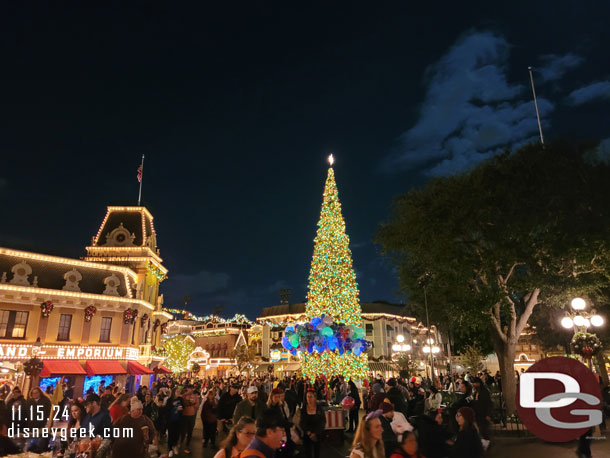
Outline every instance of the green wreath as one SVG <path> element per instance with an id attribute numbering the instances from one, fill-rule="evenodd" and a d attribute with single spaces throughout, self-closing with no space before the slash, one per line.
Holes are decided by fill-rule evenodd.
<path id="1" fill-rule="evenodd" d="M 572 337 L 571 345 L 573 352 L 584 357 L 584 358 L 589 359 L 594 355 L 598 354 L 602 349 L 602 345 L 599 339 L 595 334 L 583 332 L 578 332 Z"/>

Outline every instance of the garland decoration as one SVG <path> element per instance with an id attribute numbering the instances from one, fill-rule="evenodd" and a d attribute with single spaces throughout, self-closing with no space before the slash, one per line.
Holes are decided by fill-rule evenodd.
<path id="1" fill-rule="evenodd" d="M 25 362 L 23 366 L 24 368 L 24 373 L 29 376 L 35 376 L 39 375 L 43 368 L 43 364 L 42 360 L 34 357 Z"/>
<path id="2" fill-rule="evenodd" d="M 157 329 L 161 324 L 160 320 L 158 319 L 157 318 L 154 322 L 153 329 L 154 330 L 156 331 Z"/>
<path id="3" fill-rule="evenodd" d="M 40 304 L 41 312 L 43 317 L 48 318 L 54 307 L 52 301 L 46 301 Z"/>
<path id="4" fill-rule="evenodd" d="M 166 333 L 167 327 L 167 323 L 163 323 L 162 325 L 161 323 L 161 333 L 164 334 Z"/>
<path id="5" fill-rule="evenodd" d="M 84 316 L 85 322 L 90 322 L 92 318 L 95 314 L 97 310 L 95 306 L 91 305 L 87 307 L 86 307 L 84 311 Z"/>
<path id="6" fill-rule="evenodd" d="M 589 360 L 602 349 L 602 345 L 599 339 L 595 334 L 584 332 L 577 332 L 572 339 L 571 344 L 572 349 L 575 353 L 580 355 L 587 360 Z"/>
<path id="7" fill-rule="evenodd" d="M 193 314 L 189 311 L 182 309 L 166 308 L 161 309 L 166 312 L 170 313 L 174 315 L 181 315 L 183 319 L 188 320 L 193 320 L 203 322 L 213 322 L 225 324 L 236 324 L 241 325 L 245 324 L 251 326 L 257 324 L 249 320 L 244 314 L 235 314 L 234 317 L 225 319 L 216 315 L 212 314 L 205 316 L 198 316 Z"/>
<path id="8" fill-rule="evenodd" d="M 138 315 L 138 310 L 129 308 L 123 312 L 123 318 L 124 324 L 133 324 Z"/>
<path id="9" fill-rule="evenodd" d="M 371 346 L 370 342 L 364 339 L 365 329 L 352 325 L 346 325 L 342 323 L 335 323 L 329 315 L 323 315 L 320 317 L 314 317 L 310 322 L 286 327 L 285 334 L 282 340 L 282 345 L 294 355 L 296 355 L 298 350 L 302 352 L 312 353 L 315 351 L 318 353 L 328 352 L 341 354 L 353 352 L 357 357 Z"/>
<path id="10" fill-rule="evenodd" d="M 144 327 L 149 318 L 149 315 L 145 313 L 141 318 L 141 327 Z"/>

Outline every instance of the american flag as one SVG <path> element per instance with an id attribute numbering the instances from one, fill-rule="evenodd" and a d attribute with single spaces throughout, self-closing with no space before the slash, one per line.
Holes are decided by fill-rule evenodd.
<path id="1" fill-rule="evenodd" d="M 142 165 L 140 165 L 137 170 L 137 176 L 138 182 L 141 182 L 142 180 L 142 175 L 143 169 Z"/>

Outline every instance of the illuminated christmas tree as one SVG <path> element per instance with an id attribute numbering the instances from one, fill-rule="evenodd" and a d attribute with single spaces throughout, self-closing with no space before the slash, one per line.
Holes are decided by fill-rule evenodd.
<path id="1" fill-rule="evenodd" d="M 176 336 L 165 341 L 163 346 L 167 357 L 164 363 L 166 367 L 176 374 L 188 371 L 189 370 L 188 365 L 191 354 L 195 348 L 192 342 L 192 339 L 186 336 Z"/>
<path id="2" fill-rule="evenodd" d="M 349 238 L 345 230 L 345 222 L 342 215 L 334 173 L 332 166 L 334 161 L 332 155 L 329 158 L 330 165 L 323 196 L 323 201 L 317 234 L 314 240 L 314 253 L 310 272 L 306 312 L 309 321 L 325 315 L 327 326 L 332 321 L 335 331 L 340 323 L 351 326 L 348 342 L 355 342 L 354 347 L 342 347 L 336 350 L 331 342 L 330 350 L 327 344 L 324 351 L 304 351 L 302 370 L 305 376 L 311 379 L 323 373 L 326 377 L 338 374 L 348 378 L 363 379 L 368 371 L 368 359 L 357 339 L 364 338 L 364 331 L 361 327 L 361 308 L 359 302 L 359 292 L 353 267 L 351 251 L 349 247 Z"/>

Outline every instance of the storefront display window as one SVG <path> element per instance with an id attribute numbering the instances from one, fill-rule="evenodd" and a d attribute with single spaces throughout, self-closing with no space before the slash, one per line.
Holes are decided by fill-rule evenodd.
<path id="1" fill-rule="evenodd" d="M 46 393 L 47 387 L 51 386 L 53 390 L 54 390 L 57 384 L 61 382 L 62 378 L 62 377 L 50 377 L 46 378 L 41 378 L 39 385 L 41 389 Z"/>
<path id="2" fill-rule="evenodd" d="M 83 395 L 85 395 L 89 388 L 93 388 L 94 392 L 97 394 L 99 386 L 102 380 L 104 381 L 106 386 L 110 385 L 113 382 L 114 376 L 110 375 L 96 375 L 94 376 L 89 376 L 85 377 L 84 389 L 83 390 Z"/>

